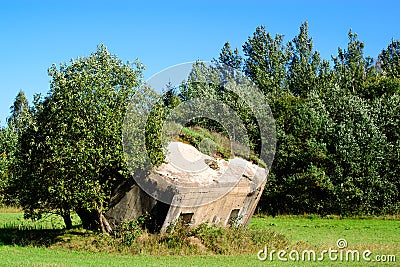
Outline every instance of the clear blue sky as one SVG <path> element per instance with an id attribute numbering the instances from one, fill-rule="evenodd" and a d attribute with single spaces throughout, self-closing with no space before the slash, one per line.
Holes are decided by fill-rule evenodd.
<path id="1" fill-rule="evenodd" d="M 365 43 L 365 55 L 376 57 L 389 43 L 391 38 L 400 39 L 400 33 L 398 15 L 400 4 L 396 1 L 256 1 L 249 0 L 245 1 L 139 1 L 76 1 L 14 1 L 0 2 L 0 49 L 1 53 L 0 68 L 0 121 L 3 126 L 15 97 L 19 90 L 23 90 L 31 101 L 35 93 L 47 94 L 49 87 L 49 78 L 46 70 L 53 63 L 67 62 L 72 58 L 87 55 L 96 50 L 97 44 L 104 43 L 112 53 L 117 55 L 125 61 L 138 59 L 146 65 L 145 79 L 169 66 L 198 59 L 207 60 L 217 57 L 223 43 L 229 40 L 234 47 L 241 47 L 258 25 L 265 25 L 268 31 L 274 34 L 279 33 L 285 35 L 285 41 L 291 40 L 298 32 L 300 24 L 304 21 L 308 21 L 316 50 L 320 51 L 323 57 L 330 59 L 331 55 L 336 55 L 338 46 L 344 48 L 347 43 L 347 33 L 351 27 Z"/>

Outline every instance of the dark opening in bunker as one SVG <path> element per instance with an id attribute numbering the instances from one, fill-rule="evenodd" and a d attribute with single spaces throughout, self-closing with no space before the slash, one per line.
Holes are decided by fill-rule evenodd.
<path id="1" fill-rule="evenodd" d="M 231 212 L 227 223 L 228 223 L 229 226 L 231 226 L 238 223 L 238 221 L 240 209 L 233 209 Z"/>
<path id="2" fill-rule="evenodd" d="M 189 225 L 192 221 L 192 216 L 193 218 L 194 213 L 181 213 L 179 217 L 180 221 L 185 225 Z"/>
<path id="3" fill-rule="evenodd" d="M 150 221 L 147 227 L 149 231 L 153 233 L 155 232 L 159 232 L 161 229 L 168 213 L 170 206 L 165 203 L 158 201 L 155 205 L 151 210 L 150 215 Z"/>

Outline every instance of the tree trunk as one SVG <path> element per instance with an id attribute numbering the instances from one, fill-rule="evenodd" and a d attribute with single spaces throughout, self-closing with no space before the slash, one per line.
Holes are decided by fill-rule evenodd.
<path id="1" fill-rule="evenodd" d="M 71 217 L 69 212 L 67 213 L 62 216 L 67 230 L 72 229 L 72 222 Z"/>
<path id="2" fill-rule="evenodd" d="M 101 226 L 102 232 L 105 233 L 111 234 L 113 231 L 110 225 L 105 217 L 102 213 L 103 212 L 100 212 L 100 216 Z"/>
<path id="3" fill-rule="evenodd" d="M 83 209 L 81 208 L 76 211 L 82 222 L 82 226 L 84 229 L 97 231 L 100 230 L 104 233 L 112 233 L 112 229 L 106 218 L 103 215 L 101 210 L 90 210 Z"/>

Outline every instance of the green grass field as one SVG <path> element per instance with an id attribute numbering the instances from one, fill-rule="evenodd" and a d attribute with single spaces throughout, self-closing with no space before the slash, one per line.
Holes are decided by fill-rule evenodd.
<path id="1" fill-rule="evenodd" d="M 357 219 L 323 218 L 316 216 L 258 217 L 253 218 L 249 227 L 255 229 L 271 231 L 284 234 L 289 241 L 283 249 L 289 252 L 294 249 L 299 251 L 308 250 L 322 251 L 323 249 L 336 248 L 336 241 L 341 238 L 345 239 L 348 245 L 347 249 L 364 251 L 368 249 L 372 251 L 371 258 L 377 255 L 396 255 L 396 262 L 350 262 L 330 261 L 327 256 L 323 262 L 303 261 L 293 261 L 283 262 L 278 260 L 275 255 L 274 261 L 260 261 L 257 257 L 257 251 L 246 255 L 197 255 L 191 256 L 169 255 L 151 255 L 138 253 L 134 254 L 121 250 L 121 252 L 108 252 L 103 248 L 99 248 L 97 252 L 74 247 L 73 243 L 83 239 L 87 242 L 96 242 L 90 235 L 78 238 L 86 232 L 78 229 L 67 232 L 62 229 L 62 222 L 56 216 L 50 216 L 39 222 L 24 220 L 21 213 L 0 213 L 0 266 L 158 266 L 298 266 L 400 266 L 400 220 L 396 218 L 361 218 Z M 79 223 L 75 217 L 75 224 Z M 259 250 L 264 249 L 261 245 Z"/>

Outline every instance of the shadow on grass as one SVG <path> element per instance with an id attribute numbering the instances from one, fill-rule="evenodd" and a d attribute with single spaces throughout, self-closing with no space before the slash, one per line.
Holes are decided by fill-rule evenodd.
<path id="1" fill-rule="evenodd" d="M 67 233 L 71 233 L 74 235 L 84 235 L 86 234 L 78 231 L 61 229 L 42 229 L 24 230 L 8 228 L 0 228 L 0 245 L 32 246 L 37 247 L 48 247 L 58 242 L 63 241 L 62 237 Z"/>

